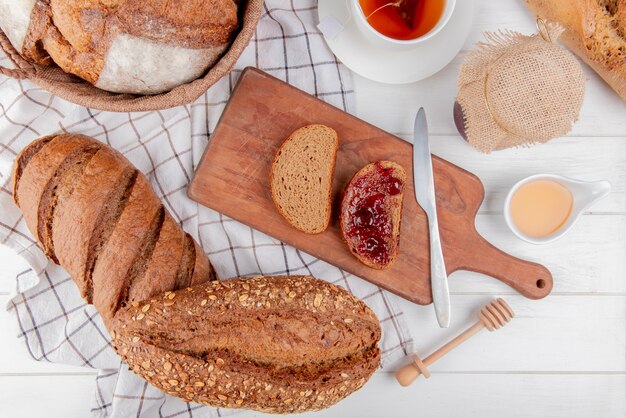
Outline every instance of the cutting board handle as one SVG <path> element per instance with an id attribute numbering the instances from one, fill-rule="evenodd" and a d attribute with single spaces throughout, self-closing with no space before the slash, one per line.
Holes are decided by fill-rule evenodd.
<path id="1" fill-rule="evenodd" d="M 470 257 L 469 264 L 461 268 L 467 270 L 484 274 L 495 278 L 505 283 L 510 286 L 521 294 L 532 299 L 540 299 L 545 297 L 551 292 L 553 285 L 553 279 L 551 274 L 547 268 L 539 264 L 532 262 L 519 259 L 500 250 L 491 244 L 479 235 L 477 240 L 473 244 L 473 251 L 481 255 L 481 257 Z M 478 261 L 474 264 L 471 260 Z M 490 260 L 487 263 L 483 260 Z"/>

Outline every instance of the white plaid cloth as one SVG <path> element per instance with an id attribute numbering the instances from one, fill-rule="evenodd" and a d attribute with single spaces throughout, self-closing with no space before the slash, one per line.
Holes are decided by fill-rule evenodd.
<path id="1" fill-rule="evenodd" d="M 193 104 L 166 110 L 138 113 L 114 113 L 87 109 L 57 98 L 27 81 L 0 78 L 0 242 L 11 247 L 25 259 L 25 267 L 17 277 L 1 277 L 0 280 L 16 280 L 16 295 L 12 297 L 7 308 L 17 321 L 19 334 L 31 356 L 37 360 L 85 366 L 99 369 L 92 412 L 94 416 L 136 417 L 214 417 L 232 412 L 184 402 L 164 394 L 131 372 L 111 348 L 109 337 L 96 310 L 82 300 L 72 281 L 61 267 L 48 262 L 28 231 L 20 212 L 13 204 L 10 175 L 13 162 L 18 152 L 34 139 L 51 133 L 74 132 L 89 135 L 118 149 L 145 174 L 171 214 L 200 242 L 221 277 L 256 275 L 311 274 L 347 288 L 371 307 L 380 319 L 383 332 L 381 346 L 384 367 L 392 360 L 405 355 L 412 341 L 402 320 L 402 312 L 395 307 L 395 297 L 364 281 L 192 201 L 186 195 L 187 185 L 242 69 L 248 66 L 255 66 L 348 112 L 354 111 L 354 95 L 350 73 L 333 57 L 317 28 L 316 0 L 267 0 L 256 34 L 232 71 Z M 9 66 L 9 61 L 3 57 L 0 64 Z"/>

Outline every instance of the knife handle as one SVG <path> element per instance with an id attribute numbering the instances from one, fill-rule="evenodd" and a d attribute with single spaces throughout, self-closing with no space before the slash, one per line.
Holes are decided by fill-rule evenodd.
<path id="1" fill-rule="evenodd" d="M 447 275 L 438 225 L 437 216 L 429 217 L 430 247 L 431 288 L 433 301 L 437 319 L 441 328 L 448 328 L 450 321 L 450 299 Z"/>
<path id="2" fill-rule="evenodd" d="M 539 264 L 516 258 L 502 251 L 495 247 L 483 238 L 479 236 L 479 240 L 474 242 L 471 249 L 467 249 L 474 254 L 466 258 L 467 265 L 458 267 L 460 269 L 469 270 L 487 275 L 495 278 L 505 283 L 526 297 L 533 299 L 539 299 L 548 295 L 552 289 L 553 285 L 553 280 L 550 271 L 545 267 Z M 487 264 L 483 260 L 488 260 Z M 476 260 L 476 264 L 472 263 Z"/>

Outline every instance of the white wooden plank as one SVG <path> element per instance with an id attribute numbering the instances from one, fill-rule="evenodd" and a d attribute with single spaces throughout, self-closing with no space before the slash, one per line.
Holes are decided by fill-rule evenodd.
<path id="1" fill-rule="evenodd" d="M 469 418 L 499 417 L 516 418 L 540 417 L 545 418 L 586 418 L 593 416 L 612 418 L 623 417 L 625 409 L 624 391 L 626 387 L 625 376 L 561 375 L 450 375 L 433 374 L 429 380 L 416 381 L 410 388 L 400 388 L 390 374 L 376 374 L 364 388 L 335 406 L 319 412 L 297 415 L 304 418 L 343 417 L 378 418 L 383 417 L 405 418 L 425 417 L 456 418 L 460 417 Z M 249 412 L 241 416 L 256 417 L 266 417 L 270 415 Z"/>
<path id="2" fill-rule="evenodd" d="M 412 418 L 419 416 L 450 418 L 464 417 L 471 418 L 493 417 L 522 418 L 532 417 L 557 418 L 586 418 L 590 416 L 609 418 L 623 417 L 626 410 L 626 399 L 623 395 L 626 389 L 626 378 L 622 375 L 579 375 L 563 374 L 553 375 L 531 374 L 446 374 L 434 373 L 429 380 L 419 380 L 407 389 L 399 387 L 390 373 L 376 373 L 364 388 L 329 409 L 307 414 L 291 415 L 295 417 L 348 417 L 377 418 L 385 416 L 401 418 Z M 0 408 L 3 417 L 19 418 L 42 417 L 57 417 L 72 418 L 89 416 L 94 387 L 93 376 L 0 376 Z M 251 411 L 242 411 L 239 416 L 246 417 L 266 417 L 273 416 Z"/>
<path id="3" fill-rule="evenodd" d="M 61 417 L 66 418 L 91 417 L 90 411 L 94 394 L 94 384 L 95 376 L 64 376 L 52 375 L 50 376 L 0 376 L 0 416 L 8 418 Z"/>
<path id="4" fill-rule="evenodd" d="M 557 174 L 586 181 L 608 180 L 612 186 L 611 193 L 591 208 L 592 213 L 626 213 L 626 157 L 626 137 L 616 137 L 596 138 L 592 137 L 570 138 L 561 138 L 542 145 L 526 148 L 509 149 L 486 155 L 475 150 L 459 137 L 431 137 L 431 151 L 436 155 L 456 164 L 478 176 L 485 187 L 485 199 L 480 211 L 502 212 L 506 196 L 513 185 L 518 181 L 530 175 L 542 173 Z"/>
<path id="5" fill-rule="evenodd" d="M 534 17 L 525 5 L 523 0 L 499 0 L 495 2 L 491 0 L 475 0 L 476 10 L 472 29 L 465 45 L 466 48 L 472 45 L 476 42 L 483 40 L 482 33 L 486 31 L 495 31 L 504 28 L 530 34 L 537 31 Z"/>
<path id="6" fill-rule="evenodd" d="M 517 295 L 506 295 L 505 299 L 516 313 L 516 317 L 503 328 L 492 333 L 484 331 L 433 365 L 430 370 L 452 372 L 560 372 L 626 372 L 626 328 L 623 323 L 626 316 L 626 296 L 552 296 L 536 302 Z M 415 350 L 420 356 L 424 357 L 475 322 L 480 308 L 495 297 L 491 295 L 453 295 L 451 299 L 451 325 L 449 329 L 439 329 L 432 307 L 415 305 L 405 301 L 399 302 L 404 311 L 404 317 L 415 339 Z"/>
<path id="7" fill-rule="evenodd" d="M 508 295 L 506 298 L 518 315 L 507 327 L 492 334 L 479 336 L 433 366 L 433 371 L 507 372 L 511 371 L 570 372 L 626 372 L 625 358 L 626 332 L 623 321 L 626 316 L 626 296 L 554 296 L 538 301 L 532 301 L 516 295 Z M 425 355 L 473 322 L 478 309 L 494 296 L 482 295 L 452 295 L 452 322 L 450 330 L 442 330 L 437 326 L 432 307 L 417 306 L 405 301 L 399 302 L 405 313 L 404 318 L 416 339 L 415 346 L 418 353 Z M 6 342 L 0 346 L 0 374 L 43 373 L 91 373 L 90 369 L 32 361 L 27 355 L 23 340 L 18 341 L 9 330 L 13 327 L 13 319 L 6 314 L 0 314 L 0 335 L 4 336 Z"/>
<path id="8" fill-rule="evenodd" d="M 553 293 L 612 293 L 624 294 L 626 290 L 626 258 L 622 255 L 626 254 L 626 215 L 608 214 L 583 216 L 573 229 L 561 239 L 553 243 L 540 246 L 525 243 L 514 236 L 508 229 L 501 214 L 497 213 L 484 213 L 477 216 L 476 223 L 477 229 L 486 239 L 501 249 L 518 257 L 541 263 L 549 268 L 555 280 Z M 499 282 L 473 273 L 457 272 L 451 278 L 451 292 L 491 292 L 514 293 L 509 287 Z M 0 290 L 6 294 L 14 288 L 14 276 L 22 267 L 18 268 L 13 264 L 9 263 L 6 270 L 1 273 Z"/>
<path id="9" fill-rule="evenodd" d="M 626 294 L 626 238 L 626 215 L 595 215 L 583 216 L 568 234 L 552 243 L 539 246 L 520 241 L 507 227 L 501 214 L 486 214 L 476 217 L 476 227 L 481 235 L 502 250 L 520 258 L 540 263 L 546 266 L 552 273 L 554 282 L 553 292 L 559 294 L 577 293 L 582 294 Z M 451 279 L 451 292 L 487 292 L 516 293 L 511 288 L 495 280 L 472 273 L 456 272 Z"/>
<path id="10" fill-rule="evenodd" d="M 521 241 L 508 230 L 501 214 L 489 214 L 478 214 L 476 221 L 477 230 L 489 241 L 501 249 L 517 257 L 541 263 L 553 273 L 554 283 L 553 292 L 558 294 L 579 293 L 626 294 L 626 257 L 626 215 L 591 215 L 583 216 L 570 232 L 558 241 L 541 246 L 537 246 Z M 500 282 L 479 274 L 460 271 L 453 274 L 450 280 L 452 293 L 473 293 L 494 292 L 514 294 L 513 290 Z M 6 295 L 14 286 L 15 271 L 2 275 L 0 290 Z"/>

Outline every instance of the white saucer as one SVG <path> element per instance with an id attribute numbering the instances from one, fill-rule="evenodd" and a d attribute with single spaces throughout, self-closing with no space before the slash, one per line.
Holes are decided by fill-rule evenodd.
<path id="1" fill-rule="evenodd" d="M 318 16 L 321 23 L 328 18 L 333 18 L 342 23 L 345 27 L 334 39 L 325 38 L 328 45 L 339 60 L 354 72 L 366 78 L 379 82 L 390 84 L 403 84 L 415 82 L 426 78 L 438 72 L 451 62 L 461 49 L 469 33 L 472 23 L 474 12 L 474 0 L 461 0 L 456 2 L 456 7 L 447 25 L 433 38 L 409 51 L 388 49 L 371 44 L 360 32 L 351 16 L 349 0 L 318 0 Z"/>

